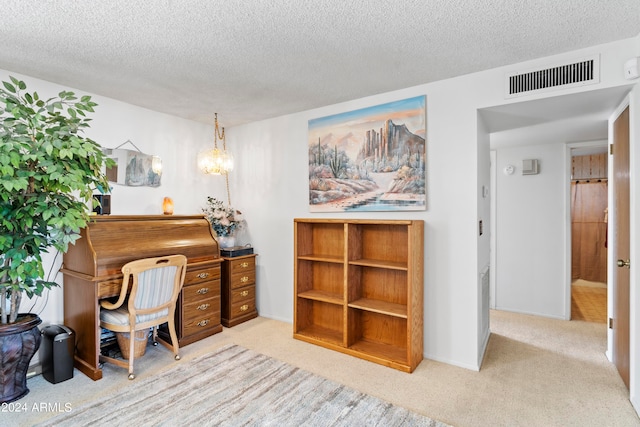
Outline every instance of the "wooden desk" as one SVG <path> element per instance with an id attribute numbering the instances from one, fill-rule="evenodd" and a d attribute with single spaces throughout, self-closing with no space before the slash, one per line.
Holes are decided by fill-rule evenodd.
<path id="1" fill-rule="evenodd" d="M 103 377 L 98 362 L 100 349 L 99 300 L 118 295 L 122 280 L 121 268 L 126 263 L 136 259 L 182 253 L 187 257 L 187 270 L 185 284 L 176 309 L 176 326 L 180 345 L 185 345 L 222 331 L 220 293 L 221 259 L 218 245 L 212 234 L 211 227 L 204 216 L 191 216 L 155 215 L 151 216 L 96 216 L 81 232 L 81 238 L 64 254 L 62 270 L 64 281 L 64 324 L 72 328 L 76 334 L 75 367 L 95 381 Z M 196 296 L 184 294 L 193 288 L 196 292 Z M 203 304 L 197 299 L 202 298 Z"/>

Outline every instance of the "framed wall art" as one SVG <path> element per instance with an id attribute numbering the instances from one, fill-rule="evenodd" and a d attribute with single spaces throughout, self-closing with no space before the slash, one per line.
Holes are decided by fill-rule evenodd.
<path id="1" fill-rule="evenodd" d="M 386 211 L 413 211 L 426 209 L 426 95 L 411 98 L 310 120 L 308 124 L 309 204 L 311 212 Z"/>
<path id="2" fill-rule="evenodd" d="M 106 170 L 106 174 L 109 181 L 122 185 L 129 186 L 141 186 L 158 187 L 161 185 L 162 167 L 162 162 L 159 156 L 146 154 L 140 151 L 130 140 L 113 149 L 102 149 L 105 155 L 115 160 L 115 166 Z M 131 150 L 119 148 L 126 144 L 130 144 L 137 150 Z"/>

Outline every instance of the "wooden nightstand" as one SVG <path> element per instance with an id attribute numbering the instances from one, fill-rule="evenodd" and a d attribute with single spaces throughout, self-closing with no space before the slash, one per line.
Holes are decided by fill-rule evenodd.
<path id="1" fill-rule="evenodd" d="M 222 314 L 221 322 L 224 327 L 232 327 L 238 324 L 254 318 L 258 316 L 256 305 L 256 269 L 255 258 L 257 254 L 234 257 L 223 257 L 222 268 L 222 287 L 221 291 L 222 299 Z"/>

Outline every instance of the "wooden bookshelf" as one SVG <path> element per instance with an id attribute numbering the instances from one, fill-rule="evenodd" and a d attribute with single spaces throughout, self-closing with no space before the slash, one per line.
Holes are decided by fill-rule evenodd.
<path id="1" fill-rule="evenodd" d="M 413 372 L 423 358 L 423 256 L 424 224 L 419 220 L 392 220 L 294 219 L 294 338 L 305 341 L 407 372 Z"/>

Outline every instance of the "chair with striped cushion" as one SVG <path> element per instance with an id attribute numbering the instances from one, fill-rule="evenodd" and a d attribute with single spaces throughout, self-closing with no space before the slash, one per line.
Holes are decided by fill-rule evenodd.
<path id="1" fill-rule="evenodd" d="M 129 360 L 116 359 L 105 355 L 100 355 L 100 362 L 109 362 L 129 369 L 129 379 L 134 379 L 134 358 L 135 332 L 153 328 L 153 334 L 154 346 L 158 341 L 163 345 L 173 351 L 175 360 L 180 360 L 178 342 L 175 327 L 175 312 L 176 302 L 184 283 L 187 259 L 184 255 L 172 255 L 168 256 L 142 259 L 129 262 L 122 267 L 123 279 L 118 300 L 114 303 L 105 300 L 101 301 L 100 326 L 117 333 L 129 333 Z M 157 328 L 164 323 L 168 324 L 171 344 L 157 335 Z"/>

